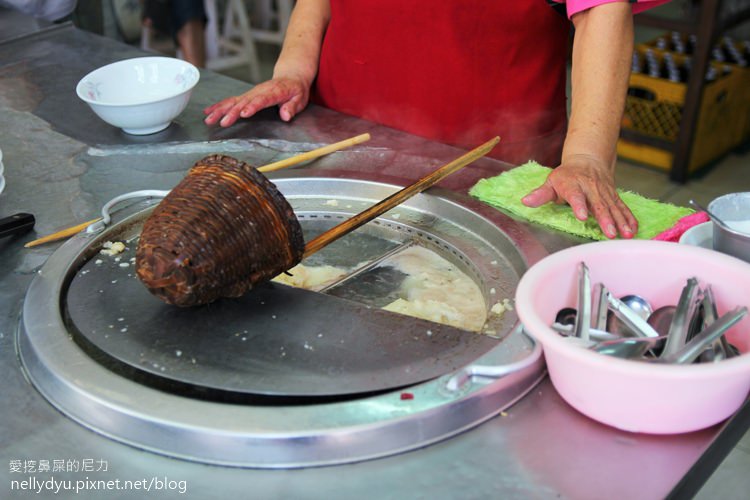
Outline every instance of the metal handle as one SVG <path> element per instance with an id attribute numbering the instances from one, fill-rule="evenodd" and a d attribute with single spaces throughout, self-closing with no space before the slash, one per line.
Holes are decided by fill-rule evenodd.
<path id="1" fill-rule="evenodd" d="M 94 223 L 87 227 L 86 232 L 91 233 L 102 231 L 111 221 L 110 211 L 113 206 L 123 201 L 136 198 L 163 198 L 171 191 L 167 190 L 139 190 L 120 195 L 112 199 L 104 205 L 101 212 L 103 218 L 99 221 Z"/>
<path id="2" fill-rule="evenodd" d="M 591 291 L 589 270 L 584 262 L 580 262 L 578 266 L 577 304 L 577 313 L 574 325 L 575 336 L 585 341 L 589 341 L 589 333 L 591 321 Z"/>
<path id="3" fill-rule="evenodd" d="M 538 362 L 542 355 L 542 347 L 540 343 L 523 330 L 523 326 L 519 324 L 518 329 L 533 342 L 533 348 L 530 354 L 519 361 L 507 364 L 499 365 L 485 365 L 473 364 L 465 367 L 456 373 L 446 382 L 445 387 L 448 391 L 457 391 L 462 387 L 470 380 L 475 377 L 481 377 L 498 379 L 513 373 L 518 372 Z"/>
<path id="4" fill-rule="evenodd" d="M 656 362 L 668 363 L 685 364 L 692 363 L 703 351 L 706 347 L 725 333 L 731 327 L 745 317 L 748 311 L 747 307 L 737 307 L 719 318 L 682 347 L 673 353 L 660 357 Z"/>
<path id="5" fill-rule="evenodd" d="M 619 299 L 610 293 L 607 297 L 608 301 L 614 315 L 636 334 L 639 337 L 658 337 L 659 333 L 638 314 Z"/>
<path id="6" fill-rule="evenodd" d="M 22 234 L 27 232 L 33 228 L 35 223 L 35 219 L 33 215 L 28 213 L 18 213 L 13 215 L 0 219 L 0 237 L 3 237 Z"/>
<path id="7" fill-rule="evenodd" d="M 688 340 L 688 335 L 691 322 L 700 301 L 696 300 L 699 293 L 698 280 L 693 277 L 687 280 L 687 283 L 683 289 L 672 320 L 668 333 L 668 337 L 660 357 L 666 357 L 674 353 L 683 347 Z"/>

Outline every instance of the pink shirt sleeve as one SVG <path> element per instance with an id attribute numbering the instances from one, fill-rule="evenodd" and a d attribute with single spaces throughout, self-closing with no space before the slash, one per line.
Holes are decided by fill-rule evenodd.
<path id="1" fill-rule="evenodd" d="M 668 2 L 670 0 L 553 0 L 553 3 L 565 3 L 568 18 L 572 17 L 574 14 L 605 3 L 620 1 L 627 1 L 633 4 L 632 9 L 634 14 L 657 6 Z"/>

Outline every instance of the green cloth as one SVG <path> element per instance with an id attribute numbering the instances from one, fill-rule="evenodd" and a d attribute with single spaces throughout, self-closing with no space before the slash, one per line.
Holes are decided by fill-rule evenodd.
<path id="1" fill-rule="evenodd" d="M 543 184 L 552 170 L 533 161 L 503 173 L 495 177 L 480 180 L 468 191 L 471 195 L 488 204 L 506 210 L 527 220 L 576 235 L 596 240 L 608 239 L 600 229 L 595 219 L 591 215 L 585 222 L 576 219 L 569 205 L 552 203 L 536 208 L 527 207 L 520 202 L 522 197 Z M 639 224 L 636 239 L 651 239 L 671 227 L 681 218 L 692 213 L 692 209 L 673 205 L 646 198 L 633 192 L 618 190 L 620 197 L 633 213 Z"/>

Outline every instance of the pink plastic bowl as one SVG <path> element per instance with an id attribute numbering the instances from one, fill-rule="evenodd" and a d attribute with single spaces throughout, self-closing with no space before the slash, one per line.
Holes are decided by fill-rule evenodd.
<path id="1" fill-rule="evenodd" d="M 559 394 L 576 409 L 595 420 L 627 431 L 660 434 L 674 434 L 698 430 L 722 421 L 737 410 L 750 392 L 750 317 L 745 317 L 727 333 L 727 339 L 742 352 L 741 356 L 715 363 L 683 365 L 660 365 L 614 358 L 587 350 L 566 340 L 550 328 L 559 309 L 576 306 L 577 264 L 583 261 L 589 267 L 592 285 L 602 281 L 616 296 L 636 293 L 648 299 L 654 307 L 676 304 L 687 279 L 696 276 L 702 287 L 711 283 L 720 315 L 741 304 L 750 307 L 750 264 L 712 250 L 658 241 L 629 241 L 621 240 L 585 244 L 554 253 L 535 264 L 522 276 L 516 294 L 516 307 L 525 330 L 542 344 L 550 377 Z"/>

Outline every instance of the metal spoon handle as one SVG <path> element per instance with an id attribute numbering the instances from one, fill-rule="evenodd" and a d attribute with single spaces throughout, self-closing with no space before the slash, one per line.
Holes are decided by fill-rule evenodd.
<path id="1" fill-rule="evenodd" d="M 703 322 L 702 327 L 704 329 L 714 323 L 718 317 L 718 314 L 711 286 L 709 284 L 704 291 L 703 299 L 701 304 L 703 313 Z M 699 357 L 700 361 L 716 361 L 730 357 L 728 343 L 726 339 L 723 335 L 718 339 L 714 340 L 711 344 L 710 348 L 705 351 Z"/>
<path id="2" fill-rule="evenodd" d="M 595 287 L 598 296 L 594 319 L 594 328 L 600 330 L 606 330 L 607 326 L 608 306 L 608 301 L 609 291 L 603 283 L 598 283 Z"/>
<path id="3" fill-rule="evenodd" d="M 610 293 L 607 298 L 610 306 L 615 316 L 631 329 L 634 333 L 640 337 L 658 337 L 659 333 L 650 325 L 637 313 L 616 297 Z"/>
<path id="4" fill-rule="evenodd" d="M 588 268 L 584 262 L 580 262 L 578 268 L 577 313 L 574 325 L 575 336 L 585 340 L 589 340 L 589 333 L 591 321 L 591 291 L 589 271 Z"/>
<path id="5" fill-rule="evenodd" d="M 622 338 L 600 342 L 589 348 L 592 350 L 599 353 L 626 359 L 639 358 L 655 347 L 659 342 L 665 340 L 666 336 L 658 337 L 638 337 Z"/>
<path id="6" fill-rule="evenodd" d="M 665 357 L 674 353 L 683 347 L 686 343 L 691 319 L 696 307 L 695 299 L 698 289 L 698 282 L 696 278 L 690 278 L 683 289 L 668 333 L 668 337 L 663 350 L 661 357 Z"/>
<path id="7" fill-rule="evenodd" d="M 739 321 L 746 315 L 748 311 L 747 307 L 738 307 L 722 316 L 696 336 L 682 348 L 672 354 L 659 358 L 658 362 L 684 364 L 690 363 L 698 357 L 709 344 L 721 336 L 731 327 Z"/>
<path id="8" fill-rule="evenodd" d="M 623 338 L 610 333 L 604 330 L 592 328 L 589 332 L 590 339 L 597 342 L 609 340 L 613 340 Z M 556 322 L 552 324 L 552 329 L 566 337 L 575 336 L 574 328 L 573 325 L 568 325 Z"/>

